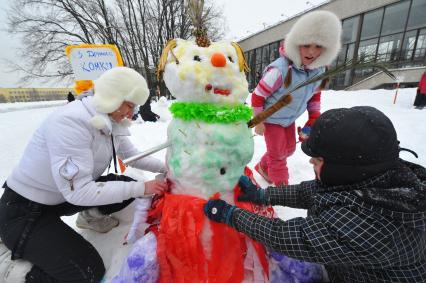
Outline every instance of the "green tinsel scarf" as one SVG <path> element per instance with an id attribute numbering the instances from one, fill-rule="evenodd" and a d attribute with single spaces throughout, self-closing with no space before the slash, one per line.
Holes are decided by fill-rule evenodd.
<path id="1" fill-rule="evenodd" d="M 239 121 L 249 121 L 252 116 L 252 109 L 242 104 L 235 106 L 229 106 L 207 103 L 185 102 L 175 102 L 170 106 L 170 110 L 174 118 L 178 118 L 187 121 L 195 120 L 202 121 L 208 123 L 225 123 L 223 124 L 231 123 Z"/>

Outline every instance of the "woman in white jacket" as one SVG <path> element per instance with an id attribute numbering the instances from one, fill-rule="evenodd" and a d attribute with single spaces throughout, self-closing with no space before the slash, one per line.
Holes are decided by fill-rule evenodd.
<path id="1" fill-rule="evenodd" d="M 4 245 L 0 243 L 0 282 L 99 282 L 104 275 L 105 269 L 101 258 L 93 246 L 59 218 L 64 215 L 70 215 L 81 212 L 77 220 L 78 226 L 104 232 L 119 224 L 118 221 L 107 215 L 125 208 L 134 198 L 149 194 L 162 194 L 167 188 L 167 183 L 160 181 L 139 182 L 128 177 L 115 175 L 102 176 L 116 154 L 121 160 L 140 153 L 127 138 L 130 134 L 125 124 L 132 115 L 135 106 L 143 104 L 148 97 L 148 89 L 144 78 L 134 70 L 124 67 L 116 67 L 106 72 L 95 82 L 94 95 L 70 103 L 50 115 L 33 135 L 20 161 L 3 186 L 5 190 L 0 201 L 0 237 Z M 153 157 L 147 157 L 129 164 L 133 167 L 153 172 L 165 173 L 166 169 L 163 163 Z"/>

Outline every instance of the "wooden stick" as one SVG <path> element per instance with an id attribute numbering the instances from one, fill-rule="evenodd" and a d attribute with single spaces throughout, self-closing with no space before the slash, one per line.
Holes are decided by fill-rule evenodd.
<path id="1" fill-rule="evenodd" d="M 328 79 L 331 77 L 344 72 L 351 69 L 366 68 L 366 67 L 377 68 L 381 70 L 386 74 L 395 80 L 395 77 L 387 68 L 383 63 L 375 62 L 375 58 L 369 60 L 363 61 L 355 61 L 351 60 L 347 61 L 341 65 L 329 69 L 322 74 L 316 75 L 311 78 L 304 81 L 293 87 L 286 93 L 274 104 L 262 112 L 257 115 L 247 123 L 249 128 L 253 128 L 258 124 L 262 122 L 281 108 L 291 103 L 292 100 L 291 93 L 305 86 L 321 80 Z"/>
<path id="2" fill-rule="evenodd" d="M 400 84 L 401 83 L 397 82 L 396 87 L 396 91 L 394 95 L 393 105 L 394 104 L 395 104 L 397 99 L 398 93 L 399 88 Z"/>
<path id="3" fill-rule="evenodd" d="M 286 93 L 288 94 L 283 95 L 277 102 L 265 110 L 254 117 L 247 123 L 249 128 L 253 128 L 254 127 L 265 120 L 270 116 L 276 112 L 281 108 L 291 103 L 292 99 L 292 97 L 290 93 Z"/>

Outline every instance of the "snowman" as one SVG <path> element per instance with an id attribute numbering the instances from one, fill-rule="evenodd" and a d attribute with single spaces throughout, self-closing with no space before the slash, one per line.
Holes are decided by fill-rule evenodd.
<path id="1" fill-rule="evenodd" d="M 168 128 L 168 139 L 172 145 L 167 152 L 166 162 L 169 170 L 168 178 L 171 182 L 173 193 L 197 196 L 206 199 L 219 192 L 222 198 L 233 202 L 233 190 L 247 163 L 253 158 L 253 141 L 251 132 L 246 123 L 251 118 L 251 109 L 243 104 L 248 94 L 248 87 L 244 72 L 245 64 L 241 49 L 235 44 L 224 42 L 213 43 L 208 47 L 201 47 L 190 41 L 178 39 L 171 41 L 165 49 L 167 60 L 159 70 L 164 70 L 164 80 L 168 88 L 178 101 L 173 104 L 170 109 L 174 118 Z"/>
<path id="2" fill-rule="evenodd" d="M 173 118 L 168 128 L 168 141 L 171 145 L 167 148 L 166 163 L 168 170 L 167 179 L 170 184 L 171 192 L 158 201 L 145 217 L 153 224 L 150 228 L 150 232 L 136 241 L 119 275 L 114 278 L 113 282 L 268 282 L 269 273 L 267 256 L 263 246 L 223 224 L 211 222 L 204 216 L 203 206 L 209 198 L 219 198 L 252 211 L 258 211 L 263 209 L 248 203 L 240 203 L 235 200 L 239 190 L 237 185 L 240 176 L 247 172 L 246 166 L 252 158 L 254 145 L 251 131 L 246 124 L 253 112 L 244 103 L 248 95 L 248 86 L 245 74 L 247 69 L 242 50 L 235 42 L 214 42 L 206 46 L 199 46 L 195 41 L 172 39 L 166 46 L 160 59 L 159 71 L 163 76 L 166 85 L 176 100 L 170 107 Z M 149 205 L 145 203 L 141 210 L 147 209 Z"/>

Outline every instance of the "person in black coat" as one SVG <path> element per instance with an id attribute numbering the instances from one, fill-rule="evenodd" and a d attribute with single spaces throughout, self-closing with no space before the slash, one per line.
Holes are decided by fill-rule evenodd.
<path id="1" fill-rule="evenodd" d="M 75 99 L 74 95 L 70 92 L 69 92 L 67 96 L 67 99 L 68 103 L 74 101 Z"/>
<path id="2" fill-rule="evenodd" d="M 144 121 L 148 121 L 155 122 L 161 117 L 159 115 L 153 112 L 152 113 L 150 102 L 151 104 L 151 96 L 145 103 L 145 104 L 140 106 L 139 109 L 139 113 L 141 117 Z"/>
<path id="3" fill-rule="evenodd" d="M 332 282 L 426 282 L 426 169 L 419 165 L 399 159 L 400 148 L 396 133 L 391 121 L 381 112 L 374 107 L 359 107 L 335 109 L 324 112 L 313 125 L 310 137 L 302 143 L 302 149 L 311 159 L 316 176 L 316 180 L 275 188 L 260 189 L 245 176 L 241 177 L 239 183 L 243 193 L 237 198 L 241 201 L 250 201 L 258 204 L 279 205 L 308 210 L 308 216 L 304 218 L 295 218 L 285 221 L 278 218 L 266 218 L 229 204 L 222 200 L 209 200 L 204 207 L 204 212 L 211 220 L 224 223 L 260 242 L 272 250 L 300 260 L 324 265 Z"/>

